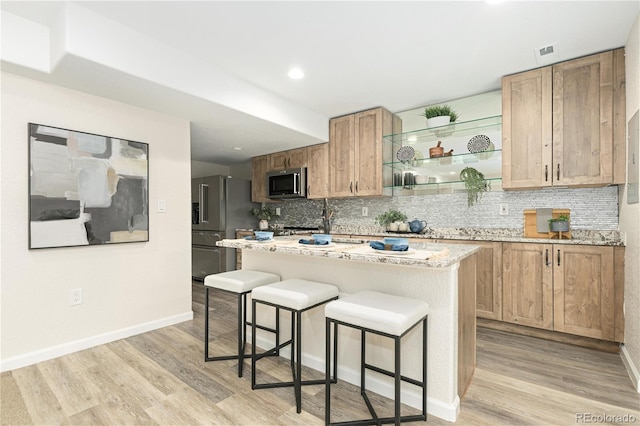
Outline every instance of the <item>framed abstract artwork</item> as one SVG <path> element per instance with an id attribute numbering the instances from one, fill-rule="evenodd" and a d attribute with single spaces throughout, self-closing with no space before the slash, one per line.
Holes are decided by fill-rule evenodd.
<path id="1" fill-rule="evenodd" d="M 29 143 L 29 249 L 110 244 L 117 243 L 149 241 L 149 217 L 148 194 L 149 172 L 148 144 L 38 124 L 28 123 Z"/>

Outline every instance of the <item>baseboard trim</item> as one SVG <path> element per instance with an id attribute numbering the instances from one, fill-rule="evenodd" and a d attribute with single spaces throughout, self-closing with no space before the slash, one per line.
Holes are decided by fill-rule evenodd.
<path id="1" fill-rule="evenodd" d="M 0 361 L 0 372 L 12 370 L 24 367 L 72 353 L 87 349 L 135 335 L 147 332 L 193 319 L 193 311 L 189 311 L 184 313 L 152 321 L 90 337 L 69 342 L 9 358 Z"/>
<path id="2" fill-rule="evenodd" d="M 624 344 L 620 344 L 621 352 L 621 358 L 629 375 L 629 376 L 636 391 L 640 393 L 640 373 L 634 364 L 629 353 Z"/>
<path id="3" fill-rule="evenodd" d="M 590 348 L 612 353 L 618 353 L 620 344 L 615 342 L 580 336 L 549 330 L 541 329 L 500 321 L 482 318 L 477 318 L 477 327 L 482 327 L 533 337 Z"/>
<path id="4" fill-rule="evenodd" d="M 450 404 L 438 399 L 430 398 L 427 399 L 427 412 L 428 414 L 450 422 L 455 422 L 460 412 L 460 400 L 457 395 L 454 401 Z M 367 375 L 367 390 L 377 393 L 388 398 L 393 398 L 394 393 L 393 384 L 389 381 L 380 380 L 380 378 Z M 402 403 L 417 409 L 421 409 L 422 405 L 422 396 L 418 388 L 411 386 L 403 386 L 401 393 L 401 397 Z M 360 387 L 360 371 L 338 366 L 338 379 Z M 314 369 L 324 374 L 325 370 L 325 362 L 324 358 L 313 356 L 304 352 L 302 354 L 302 364 L 307 367 Z M 256 342 L 256 346 L 263 349 L 273 347 L 274 342 L 257 335 Z M 290 351 L 288 346 L 280 352 L 280 356 L 286 359 L 290 359 Z M 250 330 L 248 333 L 250 339 Z"/>

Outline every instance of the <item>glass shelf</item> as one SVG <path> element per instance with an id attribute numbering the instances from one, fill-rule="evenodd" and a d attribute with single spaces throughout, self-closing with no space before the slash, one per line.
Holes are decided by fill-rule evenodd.
<path id="1" fill-rule="evenodd" d="M 464 189 L 464 181 L 458 180 L 453 181 L 447 181 L 437 182 L 406 185 L 386 186 L 384 188 L 393 188 L 418 190 L 423 189 L 432 188 L 450 185 L 460 189 Z M 489 182 L 492 186 L 494 182 L 500 183 L 503 179 L 499 177 L 494 178 L 486 178 L 485 181 Z"/>
<path id="2" fill-rule="evenodd" d="M 502 116 L 498 115 L 474 120 L 451 123 L 445 126 L 427 128 L 401 133 L 385 135 L 384 138 L 391 141 L 395 144 L 408 145 L 425 142 L 436 141 L 440 139 L 453 136 L 460 137 L 476 134 L 481 131 L 485 132 L 490 131 L 500 131 L 502 123 Z"/>

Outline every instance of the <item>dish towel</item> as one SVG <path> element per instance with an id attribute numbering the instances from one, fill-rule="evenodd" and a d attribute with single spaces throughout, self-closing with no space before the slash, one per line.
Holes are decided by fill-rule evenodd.
<path id="1" fill-rule="evenodd" d="M 268 241 L 272 239 L 269 237 L 259 237 L 251 236 L 247 236 L 243 238 L 246 240 L 264 241 Z"/>
<path id="2" fill-rule="evenodd" d="M 313 245 L 328 245 L 329 243 L 329 241 L 324 241 L 312 239 L 300 239 L 299 242 L 300 244 Z"/>
<path id="3" fill-rule="evenodd" d="M 549 233 L 549 225 L 548 220 L 553 218 L 553 208 L 536 208 L 536 225 L 538 233 Z"/>
<path id="4" fill-rule="evenodd" d="M 388 250 L 387 246 L 381 241 L 370 241 L 370 247 L 376 250 Z M 395 244 L 391 246 L 391 250 L 394 251 L 408 251 L 408 245 L 399 244 Z"/>

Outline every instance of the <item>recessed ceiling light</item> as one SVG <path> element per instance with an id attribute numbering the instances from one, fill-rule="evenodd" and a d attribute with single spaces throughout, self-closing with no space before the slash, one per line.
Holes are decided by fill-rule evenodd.
<path id="1" fill-rule="evenodd" d="M 288 73 L 289 78 L 294 79 L 301 79 L 304 77 L 304 73 L 300 68 L 294 67 L 296 68 L 292 68 Z"/>
<path id="2" fill-rule="evenodd" d="M 245 148 L 241 147 L 233 147 L 233 150 L 236 151 L 241 151 Z"/>

